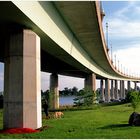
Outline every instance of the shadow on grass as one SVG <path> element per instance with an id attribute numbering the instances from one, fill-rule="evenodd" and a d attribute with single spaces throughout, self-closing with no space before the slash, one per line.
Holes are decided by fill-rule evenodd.
<path id="1" fill-rule="evenodd" d="M 112 102 L 110 103 L 102 103 L 101 106 L 113 106 L 120 105 L 127 104 L 127 102 Z"/>
<path id="2" fill-rule="evenodd" d="M 109 125 L 102 127 L 97 128 L 99 129 L 105 129 L 118 128 L 131 127 L 129 124 L 114 124 L 113 125 Z"/>

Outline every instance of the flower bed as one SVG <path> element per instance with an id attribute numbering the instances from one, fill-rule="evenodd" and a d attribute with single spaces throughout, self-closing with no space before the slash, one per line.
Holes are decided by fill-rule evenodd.
<path id="1" fill-rule="evenodd" d="M 15 134 L 19 134 L 30 133 L 40 132 L 41 131 L 29 128 L 12 128 L 10 129 L 0 130 L 0 133 Z"/>

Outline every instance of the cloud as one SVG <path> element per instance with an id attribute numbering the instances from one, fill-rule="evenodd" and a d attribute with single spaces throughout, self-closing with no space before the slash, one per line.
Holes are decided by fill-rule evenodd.
<path id="1" fill-rule="evenodd" d="M 130 47 L 128 47 L 130 48 L 118 50 L 113 53 L 113 56 L 115 53 L 117 57 L 117 61 L 118 59 L 120 63 L 119 66 L 120 70 L 121 69 L 121 65 L 123 66 L 123 70 L 124 72 L 124 68 L 125 66 L 125 71 L 128 75 L 128 73 L 132 75 L 132 74 L 136 76 L 140 76 L 140 71 L 139 73 L 140 68 L 140 64 L 139 66 L 140 61 L 140 57 L 139 53 L 140 51 L 140 47 L 136 45 Z M 118 64 L 117 65 L 118 67 Z"/>
<path id="2" fill-rule="evenodd" d="M 49 89 L 50 83 L 49 78 L 50 80 L 50 73 L 41 72 L 41 89 L 44 91 L 48 89 Z"/>
<path id="3" fill-rule="evenodd" d="M 60 89 L 64 89 L 66 87 L 73 88 L 74 86 L 78 88 L 79 89 L 85 88 L 84 87 L 84 79 L 82 78 L 78 78 L 67 76 L 65 76 L 59 75 L 59 85 Z"/>
<path id="4" fill-rule="evenodd" d="M 109 26 L 108 30 L 110 38 L 115 40 L 129 39 L 134 39 L 140 37 L 140 17 L 139 19 L 140 11 L 140 2 L 135 2 L 129 1 L 131 2 L 127 2 L 127 6 L 122 7 L 113 13 L 112 12 L 111 16 L 107 17 L 108 19 L 109 20 L 104 22 L 108 22 L 109 25 Z M 105 23 L 104 24 L 104 30 L 105 28 Z"/>
<path id="5" fill-rule="evenodd" d="M 127 21 L 115 18 L 110 21 L 109 22 L 109 28 L 108 33 L 109 31 L 109 37 L 110 35 L 112 39 L 118 39 L 116 40 L 120 39 L 122 40 L 123 39 L 128 39 L 128 38 L 132 40 L 133 39 L 140 37 L 140 21 Z"/>
<path id="6" fill-rule="evenodd" d="M 134 75 L 139 75 L 140 77 L 140 64 L 139 66 L 140 60 L 140 54 L 139 56 L 140 48 L 140 5 L 140 1 L 129 1 L 122 5 L 118 2 L 115 3 L 117 4 L 119 3 L 120 5 L 120 6 L 117 11 L 112 12 L 109 16 L 107 15 L 106 15 L 108 19 L 105 18 L 105 20 L 103 24 L 104 26 L 104 31 L 106 31 L 105 28 L 105 23 L 108 22 L 108 34 L 109 38 L 108 42 L 112 44 L 113 52 L 114 55 L 115 53 L 117 57 L 117 61 L 118 59 L 120 63 L 120 70 L 122 64 L 122 69 L 124 72 L 124 66 L 126 72 Z"/>

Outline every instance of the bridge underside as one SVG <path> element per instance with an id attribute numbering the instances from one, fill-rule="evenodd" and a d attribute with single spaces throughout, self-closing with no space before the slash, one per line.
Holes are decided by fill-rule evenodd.
<path id="1" fill-rule="evenodd" d="M 0 61 L 3 62 L 4 62 L 5 53 L 6 45 L 6 41 L 5 41 L 9 35 L 10 34 L 15 31 L 21 28 L 26 29 L 26 28 L 29 29 L 36 31 L 39 36 L 40 36 L 41 40 L 41 70 L 45 72 L 56 73 L 69 76 L 73 76 L 78 77 L 85 78 L 86 75 L 92 73 L 92 72 L 77 61 L 75 59 L 62 49 L 53 41 L 36 26 L 31 20 L 27 17 L 11 2 L 1 2 L 0 5 L 0 32 L 1 30 L 0 39 L 1 44 L 0 51 Z M 101 76 L 97 75 L 97 78 L 102 78 Z M 8 11 L 6 10 L 7 8 L 8 10 Z"/>

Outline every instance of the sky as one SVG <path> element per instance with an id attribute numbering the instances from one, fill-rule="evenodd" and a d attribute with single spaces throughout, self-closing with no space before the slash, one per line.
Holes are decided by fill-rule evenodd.
<path id="1" fill-rule="evenodd" d="M 115 2 L 111 1 L 103 1 L 102 4 L 104 10 L 106 15 L 103 23 L 104 29 L 106 32 L 106 21 L 108 24 L 108 44 L 111 51 L 111 47 L 112 45 L 113 59 L 115 63 L 115 55 L 116 53 L 117 64 L 116 64 L 118 67 L 118 60 L 119 62 L 119 69 L 124 71 L 129 74 L 140 77 L 140 64 L 139 66 L 140 60 L 140 15 L 140 1 L 119 1 Z"/>
<path id="2" fill-rule="evenodd" d="M 112 50 L 114 65 L 115 63 L 115 54 L 116 56 L 116 65 L 118 68 L 118 60 L 119 62 L 119 69 L 127 73 L 132 75 L 139 76 L 140 78 L 140 64 L 139 66 L 140 60 L 140 9 L 140 1 L 102 1 L 102 6 L 104 10 L 106 16 L 104 18 L 103 22 L 103 26 L 105 34 L 105 38 L 106 36 L 106 21 L 108 24 L 108 46 L 111 50 L 111 45 L 112 46 Z M 60 76 L 59 74 L 59 89 L 61 90 L 65 88 L 66 87 L 72 88 L 74 86 L 78 87 L 78 89 L 82 89 L 84 86 L 84 79 L 78 78 L 69 77 L 65 76 Z M 45 90 L 49 88 L 49 78 L 50 74 L 42 72 L 41 75 L 41 86 L 42 90 Z M 2 63 L 0 63 L 0 91 L 3 91 L 3 75 L 4 67 Z M 97 89 L 99 86 L 99 81 L 97 81 Z M 111 52 L 110 50 L 110 52 L 109 53 L 111 58 Z"/>

